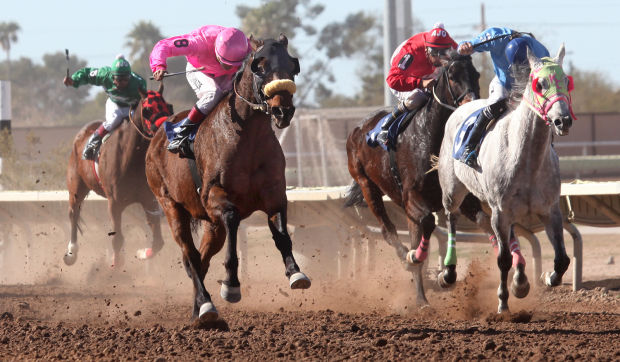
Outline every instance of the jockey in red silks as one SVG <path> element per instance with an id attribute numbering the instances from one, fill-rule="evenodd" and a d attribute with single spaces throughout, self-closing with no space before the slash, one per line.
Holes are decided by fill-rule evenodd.
<path id="1" fill-rule="evenodd" d="M 386 81 L 393 94 L 398 98 L 399 102 L 385 123 L 377 137 L 378 142 L 387 143 L 387 133 L 389 127 L 397 117 L 406 112 L 415 110 L 425 104 L 428 98 L 423 89 L 429 86 L 434 79 L 436 68 L 442 66 L 441 61 L 449 57 L 448 53 L 450 49 L 455 49 L 457 45 L 444 28 L 443 23 L 436 23 L 430 31 L 416 34 L 401 44 L 395 51 L 391 59 L 391 67 Z"/>
<path id="2" fill-rule="evenodd" d="M 251 50 L 249 40 L 241 30 L 214 25 L 206 25 L 187 34 L 160 40 L 154 47 L 150 56 L 150 65 L 155 80 L 161 81 L 167 69 L 166 61 L 168 57 L 179 56 L 187 57 L 187 70 L 191 71 L 204 66 L 203 70 L 186 73 L 187 80 L 199 99 L 185 119 L 178 123 L 174 129 L 176 134 L 173 140 L 168 144 L 168 150 L 174 153 L 180 153 L 181 158 L 192 153 L 189 149 L 190 143 L 190 136 L 208 114 L 217 104 L 226 92 L 232 89 L 233 76 L 238 70 Z"/>

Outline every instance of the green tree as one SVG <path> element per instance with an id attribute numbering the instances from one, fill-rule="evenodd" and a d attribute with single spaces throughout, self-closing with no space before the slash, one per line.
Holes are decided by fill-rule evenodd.
<path id="1" fill-rule="evenodd" d="M 157 81 L 149 80 L 151 73 L 149 58 L 155 44 L 160 40 L 164 38 L 159 28 L 149 21 L 141 20 L 133 26 L 131 30 L 126 36 L 126 40 L 125 46 L 129 48 L 129 59 L 131 63 L 133 71 L 143 77 L 147 80 L 147 86 L 151 89 L 157 89 L 159 85 Z M 175 106 L 175 110 L 181 110 L 189 108 L 196 102 L 196 95 L 189 86 L 184 76 L 180 75 L 175 77 L 165 78 L 165 87 L 164 92 L 166 100 Z M 169 72 L 178 72 L 184 70 L 187 62 L 185 57 L 173 57 L 167 60 Z"/>
<path id="2" fill-rule="evenodd" d="M 8 68 L 7 73 L 7 79 L 11 80 L 10 54 L 11 44 L 18 42 L 17 32 L 21 30 L 19 25 L 14 22 L 2 22 L 0 25 L 0 45 L 5 52 L 7 61 Z"/>
<path id="3" fill-rule="evenodd" d="M 332 90 L 335 79 L 332 69 L 334 59 L 349 59 L 357 54 L 364 54 L 368 52 L 369 48 L 374 46 L 375 41 L 370 34 L 377 24 L 377 20 L 371 15 L 360 12 L 348 15 L 343 21 L 331 22 L 318 31 L 313 25 L 324 10 L 324 5 L 315 3 L 311 0 L 283 0 L 271 1 L 263 0 L 259 6 L 253 7 L 243 5 L 237 7 L 236 12 L 241 19 L 243 30 L 260 38 L 269 37 L 275 37 L 282 31 L 290 40 L 289 45 L 291 53 L 300 58 L 302 71 L 298 79 L 299 93 L 296 98 L 301 106 L 309 106 L 313 104 L 336 103 L 345 102 L 350 105 L 350 98 L 342 95 L 335 96 Z M 306 49 L 298 50 L 295 46 L 298 35 L 303 35 L 303 42 L 311 45 Z M 314 95 L 314 102 L 309 99 Z M 328 101 L 331 96 L 336 98 Z"/>
<path id="4" fill-rule="evenodd" d="M 585 71 L 578 69 L 569 63 L 568 67 L 564 66 L 569 75 L 573 76 L 575 88 L 571 95 L 573 108 L 575 113 L 584 112 L 620 112 L 620 91 L 617 84 L 612 83 L 607 75 L 603 73 L 594 71 Z"/>

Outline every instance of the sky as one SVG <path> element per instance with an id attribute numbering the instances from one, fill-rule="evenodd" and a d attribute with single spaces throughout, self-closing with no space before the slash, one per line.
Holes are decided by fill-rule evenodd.
<path id="1" fill-rule="evenodd" d="M 239 27 L 240 20 L 235 13 L 237 5 L 258 6 L 261 0 L 205 0 L 201 1 L 167 0 L 103 2 L 88 0 L 33 0 L 2 1 L 0 22 L 13 21 L 19 24 L 18 42 L 11 46 L 11 59 L 27 57 L 40 64 L 43 55 L 67 49 L 94 67 L 110 65 L 118 53 L 129 53 L 125 47 L 126 35 L 139 20 L 151 21 L 166 37 L 184 34 L 203 25 L 212 24 Z M 620 89 L 620 71 L 617 67 L 619 50 L 613 37 L 620 34 L 620 21 L 616 19 L 620 11 L 620 0 L 561 1 L 553 0 L 488 1 L 448 0 L 424 1 L 412 0 L 413 16 L 428 29 L 437 21 L 443 22 L 447 30 L 457 42 L 471 38 L 479 32 L 481 24 L 481 3 L 485 4 L 485 21 L 487 26 L 503 26 L 534 34 L 555 55 L 561 44 L 565 42 L 567 54 L 565 60 L 581 70 L 600 72 Z M 349 14 L 362 10 L 383 18 L 384 0 L 312 0 L 325 6 L 325 12 L 316 20 L 315 27 L 320 28 L 329 22 L 342 20 Z M 351 95 L 357 91 L 356 72 L 363 64 L 360 59 L 333 61 L 337 92 Z M 302 54 L 313 46 L 310 40 L 296 39 L 295 45 Z M 280 31 L 274 25 L 274 38 Z M 64 70 L 60 70 L 59 79 L 64 75 Z"/>

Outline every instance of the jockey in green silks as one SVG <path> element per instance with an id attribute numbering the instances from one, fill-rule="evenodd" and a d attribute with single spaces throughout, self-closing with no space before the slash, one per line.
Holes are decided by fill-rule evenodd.
<path id="1" fill-rule="evenodd" d="M 131 71 L 130 63 L 122 55 L 118 55 L 113 63 L 111 67 L 92 68 L 86 67 L 79 70 L 69 77 L 64 78 L 63 83 L 67 86 L 72 86 L 75 88 L 85 84 L 102 86 L 109 98 L 106 102 L 105 111 L 105 120 L 92 135 L 86 145 L 83 151 L 82 158 L 86 160 L 94 160 L 97 154 L 103 138 L 107 134 L 115 129 L 122 123 L 123 119 L 129 116 L 130 107 L 135 105 L 139 102 L 141 98 L 139 90 L 146 92 L 146 81 L 139 75 Z"/>

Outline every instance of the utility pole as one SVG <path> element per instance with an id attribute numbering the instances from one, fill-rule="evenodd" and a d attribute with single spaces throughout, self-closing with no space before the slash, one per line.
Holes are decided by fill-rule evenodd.
<path id="1" fill-rule="evenodd" d="M 383 25 L 384 41 L 383 51 L 384 69 L 384 79 L 387 78 L 391 64 L 390 61 L 394 50 L 405 40 L 412 36 L 412 15 L 411 0 L 385 0 Z M 395 103 L 395 98 L 391 93 L 389 87 L 384 82 L 384 106 L 393 106 Z"/>
<path id="2" fill-rule="evenodd" d="M 481 22 L 479 31 L 481 32 L 485 30 L 487 28 L 486 24 L 485 15 L 485 7 L 484 3 L 481 3 Z"/>

